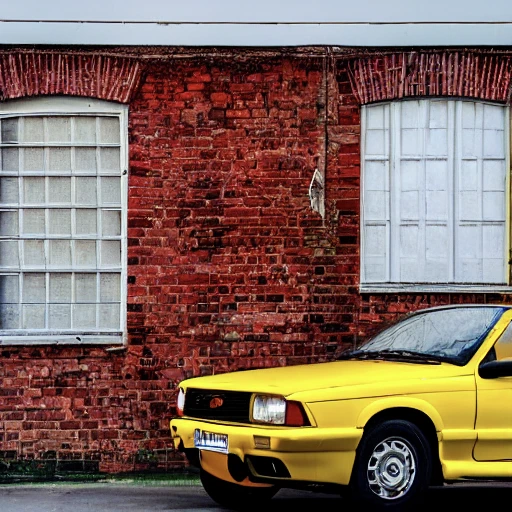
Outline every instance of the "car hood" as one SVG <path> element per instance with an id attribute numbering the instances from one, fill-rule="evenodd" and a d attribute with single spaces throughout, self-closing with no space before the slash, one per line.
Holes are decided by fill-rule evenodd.
<path id="1" fill-rule="evenodd" d="M 212 376 L 195 378 L 183 382 L 182 387 L 221 390 L 245 391 L 289 396 L 310 391 L 338 388 L 345 388 L 359 389 L 355 396 L 362 396 L 360 386 L 365 388 L 365 395 L 385 394 L 418 391 L 435 381 L 443 388 L 453 382 L 453 378 L 471 375 L 473 372 L 466 367 L 460 367 L 444 363 L 440 364 L 418 364 L 392 361 L 374 360 L 347 360 L 334 362 L 234 372 Z"/>

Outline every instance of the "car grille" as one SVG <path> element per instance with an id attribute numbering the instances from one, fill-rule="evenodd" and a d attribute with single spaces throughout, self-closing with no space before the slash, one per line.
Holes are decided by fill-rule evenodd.
<path id="1" fill-rule="evenodd" d="M 250 423 L 250 405 L 252 393 L 248 392 L 227 391 L 207 390 L 188 388 L 186 392 L 186 396 L 184 410 L 184 415 L 197 418 L 212 420 L 219 420 L 243 423 Z"/>

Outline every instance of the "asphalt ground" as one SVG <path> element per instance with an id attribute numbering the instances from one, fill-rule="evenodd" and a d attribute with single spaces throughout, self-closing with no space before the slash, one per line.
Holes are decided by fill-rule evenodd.
<path id="1" fill-rule="evenodd" d="M 80 483 L 8 484 L 0 485 L 0 512 L 134 512 L 186 511 L 191 512 L 224 510 L 211 501 L 200 485 L 188 483 L 182 485 L 170 484 L 164 485 L 160 482 L 143 484 L 126 481 L 122 483 Z M 443 512 L 465 510 L 469 512 L 485 510 L 491 508 L 496 509 L 509 510 L 512 502 L 512 483 L 502 484 L 460 484 L 431 489 L 416 511 Z M 281 490 L 265 509 L 265 512 L 303 510 L 330 512 L 351 511 L 348 503 L 338 496 L 290 490 Z"/>

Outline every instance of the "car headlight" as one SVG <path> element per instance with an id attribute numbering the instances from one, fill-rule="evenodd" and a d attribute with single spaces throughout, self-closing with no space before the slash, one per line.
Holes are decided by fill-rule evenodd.
<path id="1" fill-rule="evenodd" d="M 287 401 L 284 397 L 263 395 L 256 395 L 254 398 L 252 412 L 252 420 L 255 422 L 291 426 L 309 426 L 310 422 L 304 410 L 303 406 L 300 402 L 292 401 Z"/>
<path id="2" fill-rule="evenodd" d="M 286 400 L 282 397 L 260 395 L 256 395 L 254 399 L 252 417 L 255 422 L 260 422 L 281 425 L 285 425 L 286 409 Z"/>

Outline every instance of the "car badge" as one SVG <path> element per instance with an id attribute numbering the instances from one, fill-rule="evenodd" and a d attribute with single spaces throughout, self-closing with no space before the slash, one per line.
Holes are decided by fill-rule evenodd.
<path id="1" fill-rule="evenodd" d="M 209 407 L 212 409 L 218 408 L 222 406 L 224 402 L 224 401 L 221 397 L 217 396 L 215 396 L 210 400 Z"/>

